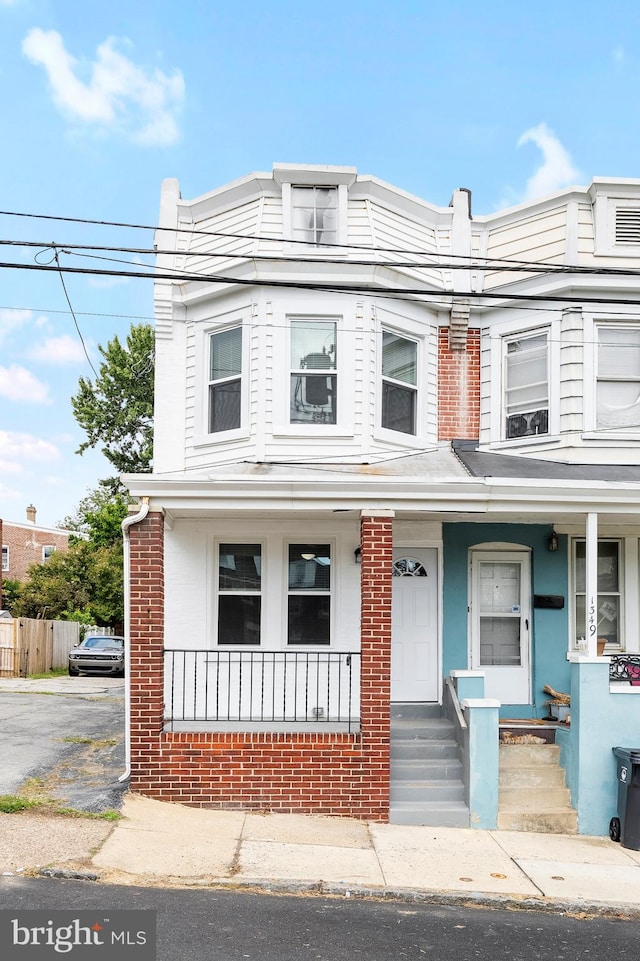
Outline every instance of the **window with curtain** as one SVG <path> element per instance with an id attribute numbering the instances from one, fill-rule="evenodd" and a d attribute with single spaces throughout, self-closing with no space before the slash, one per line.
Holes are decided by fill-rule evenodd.
<path id="1" fill-rule="evenodd" d="M 633 427 L 640 428 L 640 327 L 617 327 L 606 325 L 598 328 L 597 336 L 596 428 L 618 428 Z"/>
<path id="2" fill-rule="evenodd" d="M 549 395 L 548 352 L 548 336 L 547 331 L 530 336 L 526 336 L 505 340 L 504 392 L 505 424 L 506 439 L 548 433 Z"/>
<path id="3" fill-rule="evenodd" d="M 242 328 L 238 326 L 210 335 L 209 366 L 209 389 L 208 428 L 210 434 L 239 428 L 241 424 L 241 385 L 242 363 Z"/>
<path id="4" fill-rule="evenodd" d="M 261 570 L 262 560 L 260 544 L 220 543 L 218 553 L 218 628 L 217 639 L 219 645 L 259 645 L 261 634 Z"/>
<path id="5" fill-rule="evenodd" d="M 331 550 L 329 544 L 290 544 L 288 554 L 288 645 L 330 645 L 331 583 Z"/>
<path id="6" fill-rule="evenodd" d="M 336 343 L 337 325 L 334 321 L 310 319 L 308 320 L 291 320 L 290 342 L 291 347 L 290 406 L 290 424 L 336 424 L 337 400 L 337 350 Z"/>
<path id="7" fill-rule="evenodd" d="M 303 241 L 317 245 L 337 244 L 338 191 L 336 187 L 304 186 L 292 186 L 292 224 L 293 240 Z"/>
<path id="8" fill-rule="evenodd" d="M 417 343 L 389 331 L 382 331 L 382 385 L 381 424 L 383 428 L 416 435 L 417 390 Z"/>

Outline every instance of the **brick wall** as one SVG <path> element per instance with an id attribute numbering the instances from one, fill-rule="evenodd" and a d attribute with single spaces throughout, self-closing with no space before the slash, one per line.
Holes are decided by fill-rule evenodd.
<path id="1" fill-rule="evenodd" d="M 476 329 L 468 331 L 465 350 L 451 349 L 449 345 L 449 327 L 441 327 L 438 336 L 438 438 L 442 440 L 463 439 L 479 439 L 480 388 L 480 331 Z"/>
<path id="2" fill-rule="evenodd" d="M 57 550 L 67 550 L 69 533 L 28 524 L 14 524 L 4 521 L 1 545 L 9 547 L 9 568 L 3 572 L 4 579 L 26 580 L 28 567 L 33 564 L 41 564 L 43 560 L 43 547 L 52 546 Z"/>
<path id="3" fill-rule="evenodd" d="M 130 529 L 131 567 L 131 790 L 162 800 L 212 808 L 238 808 L 351 816 L 375 820 L 389 819 L 389 708 L 390 680 L 392 519 L 388 517 L 362 518 L 361 549 L 362 606 L 361 731 L 357 734 L 308 732 L 302 733 L 239 732 L 162 733 L 163 569 L 163 516 L 153 513 Z"/>

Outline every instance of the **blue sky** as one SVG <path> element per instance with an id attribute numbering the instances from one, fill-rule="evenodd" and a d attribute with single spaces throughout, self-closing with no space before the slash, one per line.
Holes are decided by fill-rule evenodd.
<path id="1" fill-rule="evenodd" d="M 0 0 L 0 113 L 4 142 L 0 155 L 1 211 L 149 224 L 156 222 L 161 179 L 178 176 L 184 197 L 194 197 L 255 170 L 270 170 L 274 161 L 351 165 L 437 204 L 447 204 L 456 186 L 472 189 L 474 213 L 484 213 L 597 176 L 640 177 L 640 129 L 637 122 L 640 78 L 640 7 L 637 0 L 517 3 L 508 0 L 414 0 L 305 3 L 280 0 L 234 4 L 212 0 L 126 0 Z M 74 454 L 83 438 L 69 404 L 80 376 L 91 374 L 58 274 L 3 267 L 0 276 L 0 518 L 20 521 L 29 502 L 38 507 L 38 524 L 55 525 L 74 510 L 82 496 L 113 471 L 98 453 Z M 69 275 L 66 286 L 89 355 L 98 366 L 97 345 L 127 333 L 133 318 L 152 318 L 152 290 L 147 280 L 121 282 Z M 0 215 L 0 239 L 40 243 L 43 249 L 2 246 L 1 263 L 49 263 L 48 242 L 151 246 L 152 233 Z M 63 254 L 65 264 L 84 266 L 103 263 Z"/>

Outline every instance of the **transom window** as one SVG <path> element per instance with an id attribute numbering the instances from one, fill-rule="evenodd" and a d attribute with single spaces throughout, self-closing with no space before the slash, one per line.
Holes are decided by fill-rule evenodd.
<path id="1" fill-rule="evenodd" d="M 608 650 L 622 649 L 622 642 L 620 630 L 622 601 L 622 583 L 620 553 L 621 542 L 613 540 L 599 540 L 597 548 L 597 591 L 596 616 L 597 638 L 605 643 Z M 586 543 L 578 540 L 574 544 L 574 619 L 575 626 L 574 649 L 581 649 L 585 644 Z"/>
<path id="2" fill-rule="evenodd" d="M 259 645 L 261 636 L 262 580 L 262 552 L 260 544 L 220 543 L 218 554 L 218 628 L 217 637 L 219 645 Z"/>
<path id="3" fill-rule="evenodd" d="M 309 242 L 317 245 L 337 243 L 338 192 L 336 187 L 302 186 L 292 186 L 292 231 L 294 240 Z"/>
<path id="4" fill-rule="evenodd" d="M 337 350 L 336 345 L 337 323 L 329 320 L 291 320 L 290 424 L 336 424 L 337 400 Z"/>
<path id="5" fill-rule="evenodd" d="M 548 373 L 548 334 L 545 332 L 506 341 L 504 381 L 505 432 L 506 439 L 548 433 L 549 394 Z"/>
<path id="6" fill-rule="evenodd" d="M 416 434 L 417 389 L 417 343 L 389 331 L 382 331 L 382 380 L 381 427 L 409 434 Z"/>
<path id="7" fill-rule="evenodd" d="M 288 554 L 288 645 L 330 645 L 331 594 L 331 549 L 329 544 L 290 544 Z"/>
<path id="8" fill-rule="evenodd" d="M 210 334 L 208 428 L 210 434 L 239 428 L 241 424 L 241 384 L 242 362 L 242 330 L 240 326 Z"/>
<path id="9" fill-rule="evenodd" d="M 617 327 L 606 325 L 598 328 L 597 352 L 596 428 L 609 428 L 640 427 L 640 327 Z"/>
<path id="10" fill-rule="evenodd" d="M 427 577 L 428 575 L 424 565 L 417 559 L 410 557 L 398 558 L 393 564 L 392 571 L 392 576 L 396 577 Z"/>

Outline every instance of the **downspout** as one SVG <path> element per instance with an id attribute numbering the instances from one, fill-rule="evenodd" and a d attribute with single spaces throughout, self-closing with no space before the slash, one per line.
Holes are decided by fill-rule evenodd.
<path id="1" fill-rule="evenodd" d="M 136 514 L 128 516 L 122 521 L 123 541 L 124 583 L 124 619 L 125 649 L 124 653 L 125 671 L 125 770 L 117 781 L 122 782 L 128 779 L 130 775 L 131 757 L 131 746 L 130 741 L 131 725 L 130 706 L 131 702 L 130 679 L 130 549 L 129 528 L 145 519 L 149 511 L 150 496 L 143 496 L 140 510 Z"/>

